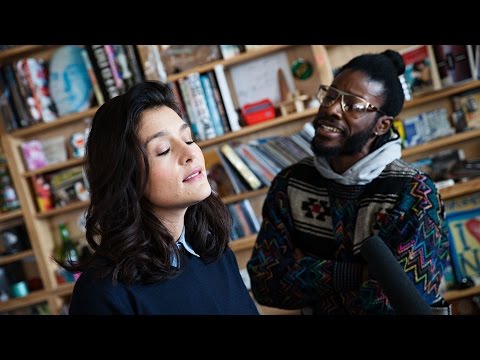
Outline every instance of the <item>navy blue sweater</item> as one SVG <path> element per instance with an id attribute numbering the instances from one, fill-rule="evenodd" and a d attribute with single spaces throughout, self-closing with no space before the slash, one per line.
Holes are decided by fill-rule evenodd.
<path id="1" fill-rule="evenodd" d="M 229 248 L 218 260 L 210 263 L 204 262 L 201 258 L 189 254 L 185 255 L 186 267 L 178 277 L 163 281 L 145 285 L 136 284 L 130 285 L 119 283 L 113 285 L 111 278 L 101 278 L 95 277 L 92 269 L 83 272 L 75 285 L 69 311 L 70 315 L 85 314 L 127 314 L 150 315 L 257 315 L 258 311 L 247 290 L 239 273 L 235 256 Z"/>

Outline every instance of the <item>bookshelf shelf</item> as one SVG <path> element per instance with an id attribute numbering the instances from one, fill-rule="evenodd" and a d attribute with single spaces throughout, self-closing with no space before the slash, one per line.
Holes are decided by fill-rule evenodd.
<path id="1" fill-rule="evenodd" d="M 50 48 L 56 47 L 60 45 L 21 45 L 23 46 L 12 47 L 12 48 L 0 51 L 0 63 L 10 61 L 29 56 L 38 52 L 46 50 Z"/>
<path id="2" fill-rule="evenodd" d="M 443 200 L 446 200 L 465 195 L 480 191 L 480 178 L 475 178 L 477 179 L 470 180 L 466 182 L 458 183 L 452 186 L 445 188 L 439 190 Z"/>
<path id="3" fill-rule="evenodd" d="M 89 201 L 80 201 L 64 206 L 65 207 L 56 208 L 47 212 L 38 214 L 36 216 L 37 219 L 45 219 L 57 216 L 58 215 L 88 207 L 89 203 Z"/>
<path id="4" fill-rule="evenodd" d="M 7 212 L 0 214 L 0 223 L 1 223 L 18 218 L 22 217 L 23 215 L 23 211 L 20 209 L 16 210 L 15 210 Z"/>
<path id="5" fill-rule="evenodd" d="M 34 135 L 42 133 L 46 131 L 61 127 L 78 121 L 85 118 L 94 116 L 99 107 L 95 107 L 84 111 L 68 115 L 58 118 L 52 122 L 46 123 L 42 123 L 21 129 L 13 131 L 10 133 L 13 137 L 20 138 L 25 138 Z"/>
<path id="6" fill-rule="evenodd" d="M 33 256 L 34 256 L 34 254 L 33 250 L 29 249 L 15 254 L 9 255 L 0 256 L 0 266 L 2 266 L 28 257 Z"/>
<path id="7" fill-rule="evenodd" d="M 53 171 L 60 170 L 66 168 L 72 167 L 78 165 L 82 165 L 84 162 L 84 158 L 72 158 L 74 159 L 69 159 L 66 161 L 48 165 L 44 167 L 32 171 L 26 172 L 22 175 L 27 178 L 36 175 L 47 173 Z"/>
<path id="8" fill-rule="evenodd" d="M 244 250 L 252 249 L 255 243 L 256 238 L 258 234 L 254 234 L 243 238 L 231 241 L 230 244 L 231 249 L 235 252 L 241 251 Z"/>
<path id="9" fill-rule="evenodd" d="M 265 187 L 258 190 L 250 191 L 239 194 L 237 194 L 222 198 L 222 201 L 226 204 L 228 204 L 236 202 L 243 200 L 252 198 L 263 195 L 267 193 L 268 189 L 269 188 Z"/>
<path id="10" fill-rule="evenodd" d="M 437 100 L 469 90 L 471 90 L 480 87 L 480 80 L 474 80 L 458 85 L 449 87 L 435 91 L 426 93 L 418 96 L 409 101 L 405 102 L 403 110 L 408 109 L 430 102 Z"/>
<path id="11" fill-rule="evenodd" d="M 70 295 L 74 289 L 75 283 L 66 283 L 68 284 L 63 284 L 58 286 L 57 288 L 50 291 L 51 294 L 57 296 L 61 296 Z"/>
<path id="12" fill-rule="evenodd" d="M 237 131 L 228 133 L 222 136 L 219 136 L 215 138 L 199 142 L 198 145 L 202 148 L 206 148 L 210 146 L 216 145 L 252 134 L 265 130 L 281 126 L 291 122 L 302 120 L 308 117 L 313 116 L 318 112 L 318 109 L 307 109 L 306 111 L 290 114 L 286 116 L 277 117 L 268 121 L 244 127 Z"/>
<path id="13" fill-rule="evenodd" d="M 12 299 L 5 302 L 0 302 L 0 312 L 10 311 L 13 310 L 29 306 L 43 302 L 48 300 L 49 293 L 45 290 L 38 290 L 40 291 L 35 291 L 24 297 Z"/>
<path id="14" fill-rule="evenodd" d="M 477 140 L 480 136 L 480 128 L 470 130 L 459 133 L 449 136 L 430 141 L 426 143 L 402 150 L 402 157 L 404 158 L 441 149 L 454 145 L 459 144 L 471 140 Z"/>
<path id="15" fill-rule="evenodd" d="M 457 290 L 450 290 L 446 292 L 443 294 L 443 298 L 447 301 L 451 301 L 460 299 L 477 295 L 480 295 L 480 285 L 476 285 L 476 286 L 467 289 Z"/>
<path id="16" fill-rule="evenodd" d="M 228 59 L 214 61 L 203 65 L 197 66 L 182 72 L 176 74 L 172 74 L 167 77 L 168 81 L 172 82 L 182 78 L 192 73 L 197 72 L 201 73 L 213 70 L 215 66 L 220 64 L 226 66 L 230 66 L 244 62 L 276 52 L 284 49 L 292 45 L 271 45 L 257 50 L 253 50 L 240 54 Z"/>

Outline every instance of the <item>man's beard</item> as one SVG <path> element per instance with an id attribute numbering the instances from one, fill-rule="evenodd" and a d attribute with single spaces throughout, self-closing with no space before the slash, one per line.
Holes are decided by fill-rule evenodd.
<path id="1" fill-rule="evenodd" d="M 372 135 L 376 122 L 373 122 L 371 126 L 362 131 L 358 133 L 345 138 L 343 144 L 336 146 L 327 146 L 323 143 L 321 138 L 316 135 L 312 138 L 311 142 L 311 146 L 312 150 L 316 156 L 322 156 L 326 158 L 330 158 L 341 155 L 351 155 L 360 152 L 368 142 Z"/>

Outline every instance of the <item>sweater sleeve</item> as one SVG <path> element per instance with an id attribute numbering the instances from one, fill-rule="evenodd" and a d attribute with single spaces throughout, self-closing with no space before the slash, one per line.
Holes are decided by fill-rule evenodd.
<path id="1" fill-rule="evenodd" d="M 379 236 L 386 241 L 406 273 L 427 303 L 431 304 L 439 298 L 439 287 L 449 255 L 448 229 L 445 221 L 444 204 L 432 180 L 424 174 L 418 174 L 409 182 L 402 192 L 395 208 L 391 213 L 391 217 L 388 224 L 380 231 Z"/>
<path id="2" fill-rule="evenodd" d="M 295 309 L 305 307 L 323 298 L 348 289 L 358 289 L 361 283 L 362 263 L 348 263 L 322 259 L 311 256 L 300 256 L 295 248 L 293 238 L 294 234 L 293 225 L 287 193 L 288 182 L 281 172 L 273 181 L 264 203 L 262 212 L 263 220 L 259 234 L 247 267 L 251 281 L 251 286 L 255 299 L 262 305 L 288 309 Z"/>

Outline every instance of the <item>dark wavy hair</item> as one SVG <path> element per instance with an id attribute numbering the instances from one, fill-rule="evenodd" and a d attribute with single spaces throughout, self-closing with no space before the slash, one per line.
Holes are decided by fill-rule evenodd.
<path id="1" fill-rule="evenodd" d="M 137 135 L 140 116 L 144 111 L 165 106 L 171 108 L 180 115 L 179 109 L 169 85 L 154 81 L 144 81 L 133 86 L 127 92 L 104 103 L 98 110 L 94 116 L 86 147 L 86 162 L 84 167 L 88 181 L 91 199 L 86 216 L 86 238 L 94 253 L 88 261 L 74 266 L 62 265 L 70 271 L 83 271 L 97 258 L 102 258 L 107 261 L 95 262 L 96 272 L 101 276 L 112 275 L 113 281 L 149 283 L 173 277 L 180 273 L 184 261 L 179 262 L 180 266 L 176 268 L 171 266 L 173 256 L 181 260 L 181 254 L 174 239 L 159 219 L 154 215 L 152 203 L 144 196 L 149 172 L 149 165 L 146 152 Z M 228 246 L 231 219 L 225 206 L 219 197 L 213 192 L 208 198 L 188 208 L 185 217 L 185 236 L 194 251 L 207 261 L 213 261 L 222 255 Z"/>

